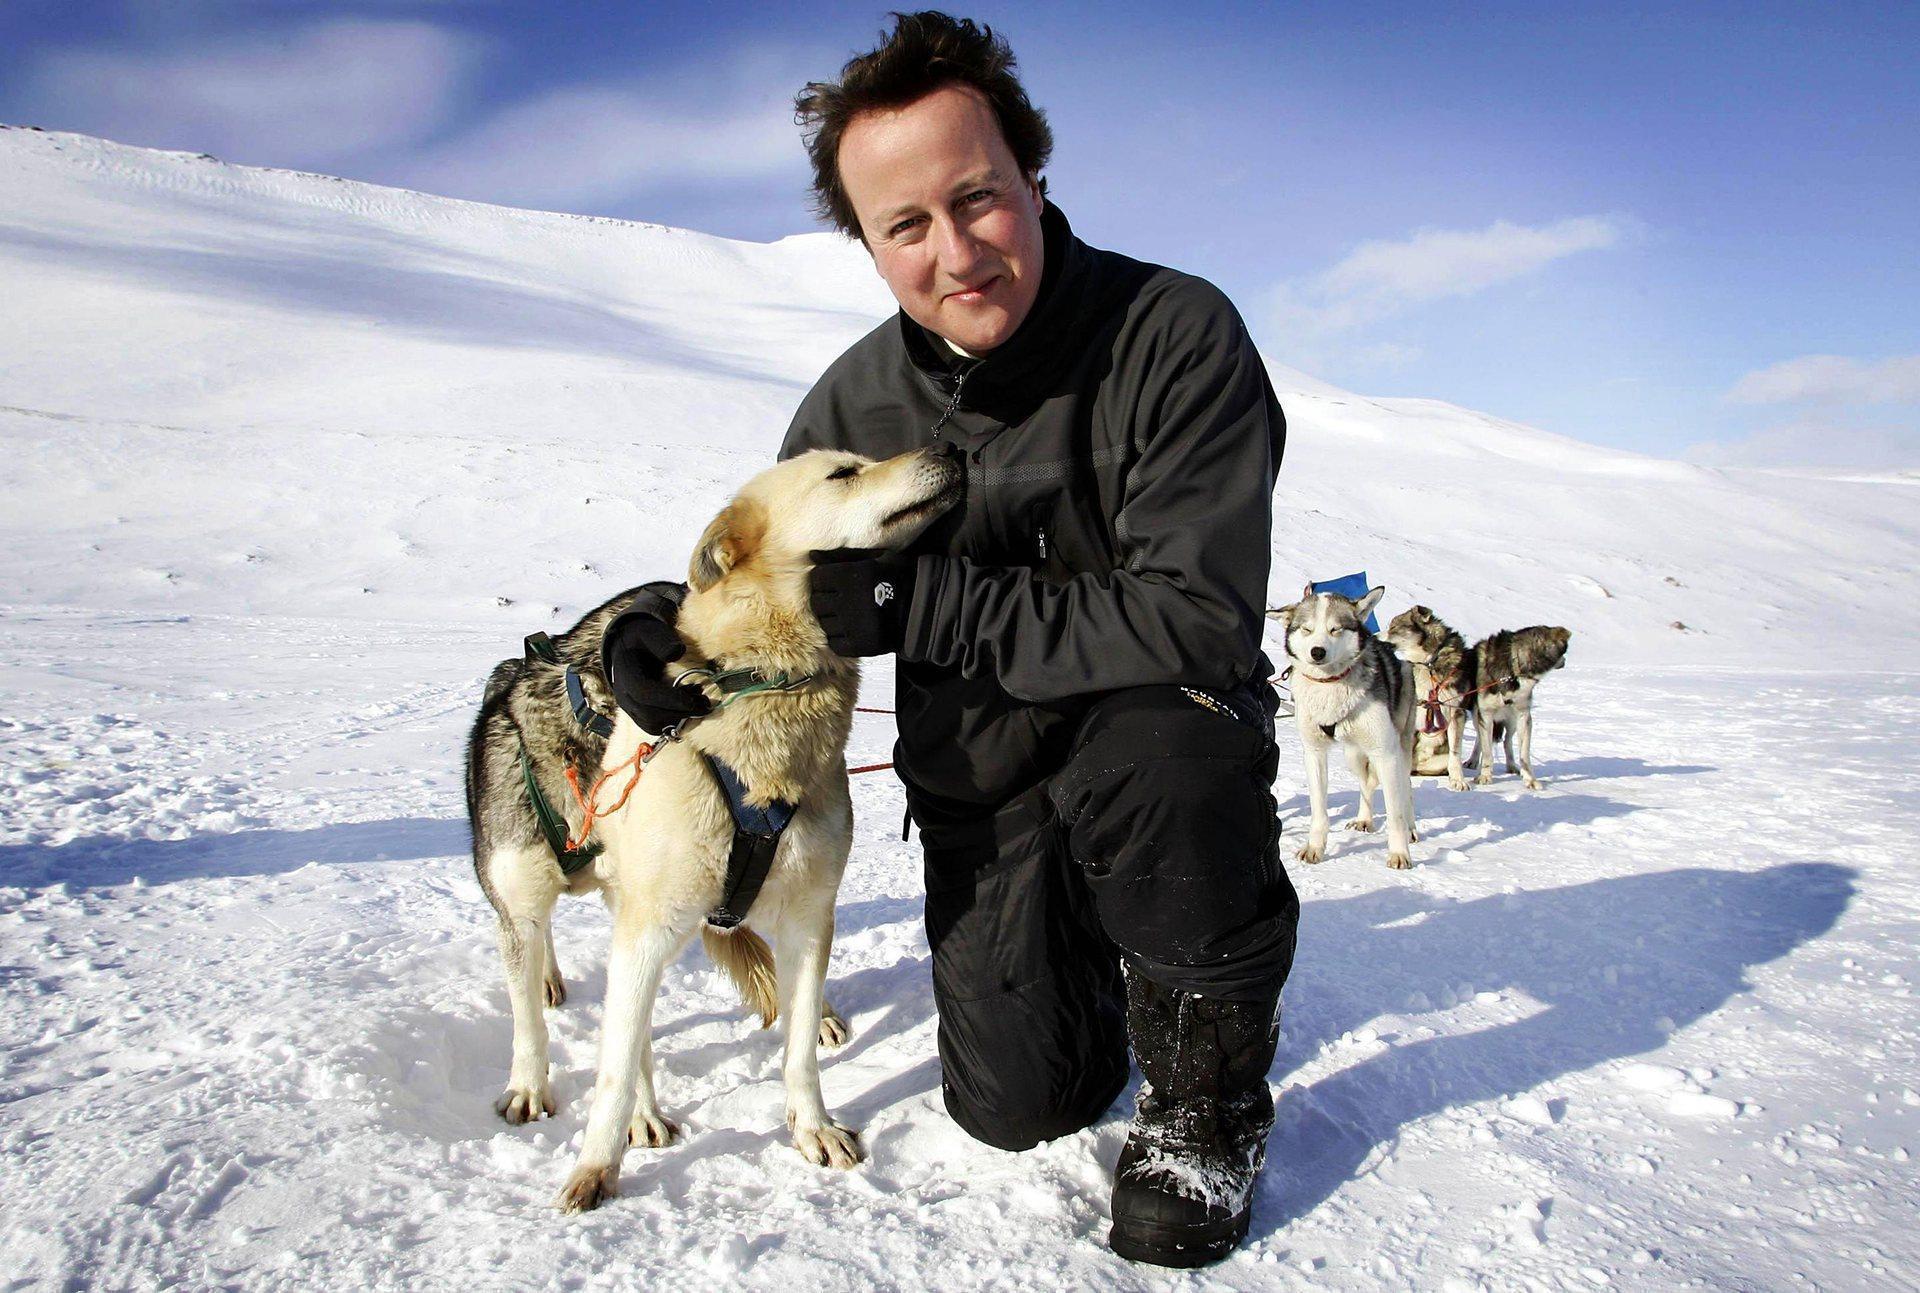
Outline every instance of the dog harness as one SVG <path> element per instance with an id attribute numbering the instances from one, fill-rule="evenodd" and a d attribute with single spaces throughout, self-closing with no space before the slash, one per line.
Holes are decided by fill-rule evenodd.
<path id="1" fill-rule="evenodd" d="M 735 769 L 713 755 L 701 755 L 725 800 L 734 825 L 721 901 L 706 915 L 709 926 L 731 931 L 745 920 L 769 873 L 780 840 L 797 811 L 797 805 L 777 800 L 762 808 L 748 804 L 748 787 Z M 523 737 L 519 748 L 523 779 L 541 831 L 565 876 L 575 875 L 603 851 L 603 844 L 594 840 L 570 841 L 566 820 L 542 791 Z M 590 706 L 579 671 L 562 660 L 548 633 L 538 632 L 525 637 L 526 660 L 562 666 L 569 705 L 578 725 L 603 739 L 611 737 L 614 722 Z M 689 670 L 675 682 L 698 676 L 723 692 L 722 705 L 758 692 L 793 690 L 811 681 L 812 674 L 795 680 L 783 673 L 770 677 L 753 668 L 728 671 Z M 678 731 L 665 734 L 662 742 L 677 739 Z"/>

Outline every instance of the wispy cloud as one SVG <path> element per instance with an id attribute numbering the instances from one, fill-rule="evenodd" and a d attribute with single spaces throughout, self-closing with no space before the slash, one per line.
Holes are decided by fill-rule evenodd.
<path id="1" fill-rule="evenodd" d="M 1500 221 L 1479 230 L 1423 229 L 1402 240 L 1364 242 L 1331 267 L 1309 277 L 1282 285 L 1274 295 L 1275 322 L 1291 334 L 1308 336 L 1348 332 L 1436 301 L 1467 296 L 1526 276 L 1570 255 L 1613 247 L 1629 235 L 1629 223 L 1613 216 L 1581 216 L 1535 227 Z"/>
<path id="2" fill-rule="evenodd" d="M 1687 460 L 1713 466 L 1778 467 L 1808 467 L 1834 469 L 1911 470 L 1920 466 L 1920 428 L 1860 423 L 1848 418 L 1806 417 L 1763 428 L 1740 437 L 1692 444 L 1682 452 Z"/>
<path id="3" fill-rule="evenodd" d="M 1860 405 L 1920 403 L 1920 355 L 1899 356 L 1875 362 L 1837 355 L 1807 355 L 1744 374 L 1725 395 L 1730 403 L 1757 405 L 1806 403 Z"/>
<path id="4" fill-rule="evenodd" d="M 798 171 L 803 157 L 788 98 L 762 96 L 720 105 L 717 116 L 692 115 L 684 100 L 663 92 L 612 86 L 569 86 L 509 106 L 473 127 L 409 160 L 406 183 L 436 192 L 500 202 L 571 209 L 614 202 L 661 183 L 735 181 Z"/>
<path id="5" fill-rule="evenodd" d="M 312 167 L 409 146 L 427 138 L 447 123 L 482 53 L 482 42 L 466 34 L 427 22 L 342 19 L 314 23 L 273 35 L 230 36 L 152 50 L 65 49 L 46 52 L 26 73 L 26 90 L 51 126 L 97 133 L 152 146 L 206 151 L 248 162 Z"/>

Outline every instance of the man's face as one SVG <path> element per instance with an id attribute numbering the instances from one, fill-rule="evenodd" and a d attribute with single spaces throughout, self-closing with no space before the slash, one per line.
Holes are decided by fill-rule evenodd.
<path id="1" fill-rule="evenodd" d="M 987 101 L 971 88 L 950 84 L 898 110 L 864 112 L 847 124 L 838 149 L 838 171 L 878 271 L 908 316 L 973 355 L 984 355 L 1005 342 L 1025 319 L 1036 298 L 1043 270 L 1042 201 L 1036 180 L 1020 172 Z"/>

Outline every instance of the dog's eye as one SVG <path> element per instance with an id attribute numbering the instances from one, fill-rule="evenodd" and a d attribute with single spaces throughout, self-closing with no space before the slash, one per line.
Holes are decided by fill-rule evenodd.
<path id="1" fill-rule="evenodd" d="M 838 468 L 830 473 L 826 480 L 839 480 L 851 478 L 859 474 L 859 467 L 851 465 Z"/>

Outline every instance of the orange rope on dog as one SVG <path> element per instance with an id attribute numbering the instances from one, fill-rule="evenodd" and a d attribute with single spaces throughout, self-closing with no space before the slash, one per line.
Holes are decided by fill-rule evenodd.
<path id="1" fill-rule="evenodd" d="M 892 768 L 894 764 L 890 762 L 883 762 L 849 769 L 849 775 L 858 775 Z"/>
<path id="2" fill-rule="evenodd" d="M 566 769 L 566 780 L 576 801 L 580 805 L 585 820 L 577 838 L 569 838 L 566 847 L 570 852 L 584 845 L 597 818 L 621 811 L 642 775 L 644 762 L 653 752 L 653 744 L 642 744 L 630 759 L 603 772 L 595 781 L 591 789 L 583 795 L 579 783 L 578 769 L 571 765 Z M 616 803 L 603 813 L 598 811 L 596 806 L 600 790 L 613 775 L 631 766 L 632 775 Z"/>

